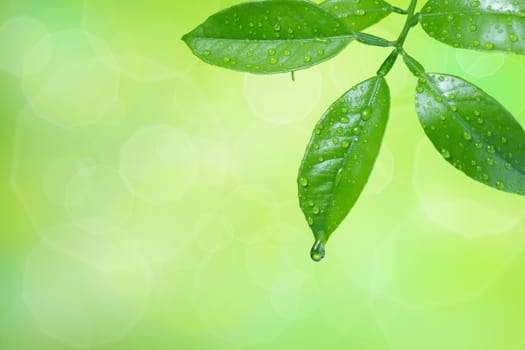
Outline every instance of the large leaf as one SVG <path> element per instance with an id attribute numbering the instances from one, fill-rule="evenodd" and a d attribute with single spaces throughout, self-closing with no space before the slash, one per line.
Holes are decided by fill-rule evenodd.
<path id="1" fill-rule="evenodd" d="M 438 0 L 429 0 L 423 8 L 420 17 L 420 22 L 424 30 L 432 37 L 454 47 L 480 50 L 512 52 L 521 54 L 525 53 L 525 5 L 523 1 L 511 0 L 450 0 L 446 1 Z"/>
<path id="2" fill-rule="evenodd" d="M 347 25 L 339 19 L 311 2 L 305 1 L 284 0 L 280 1 L 264 1 L 243 3 L 224 10 L 213 15 L 183 38 L 195 55 L 207 63 L 235 70 L 256 73 L 274 73 L 294 71 L 312 66 L 328 59 L 340 52 L 355 37 Z"/>
<path id="3" fill-rule="evenodd" d="M 506 109 L 493 98 L 477 87 L 457 77 L 441 74 L 421 74 L 416 93 L 416 108 L 425 132 L 441 155 L 450 163 L 470 177 L 489 186 L 505 191 L 524 195 L 525 187 L 525 133 L 522 127 Z"/>
<path id="4" fill-rule="evenodd" d="M 298 185 L 300 205 L 317 241 L 311 251 L 312 258 L 318 261 L 324 257 L 324 247 L 329 237 L 346 216 L 357 200 L 367 182 L 380 148 L 388 117 L 390 102 L 389 89 L 383 77 L 374 77 L 355 86 L 334 102 L 316 126 L 305 153 L 298 175 Z"/>
<path id="5" fill-rule="evenodd" d="M 379 0 L 328 0 L 320 4 L 320 6 L 345 21 L 354 32 L 360 31 L 376 23 L 393 12 L 393 7 L 385 1 Z"/>

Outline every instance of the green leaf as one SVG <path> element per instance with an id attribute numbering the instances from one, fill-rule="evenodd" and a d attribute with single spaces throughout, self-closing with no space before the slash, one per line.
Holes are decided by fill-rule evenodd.
<path id="1" fill-rule="evenodd" d="M 525 133 L 522 127 L 506 109 L 493 98 L 477 87 L 457 77 L 441 74 L 430 73 L 421 75 L 416 92 L 416 108 L 425 132 L 436 148 L 447 161 L 473 179 L 500 190 L 523 195 L 525 188 Z"/>
<path id="2" fill-rule="evenodd" d="M 354 32 L 360 31 L 378 22 L 393 12 L 393 7 L 389 4 L 381 0 L 328 0 L 320 4 L 320 6 L 345 21 Z"/>
<path id="3" fill-rule="evenodd" d="M 207 63 L 235 70 L 256 73 L 273 73 L 288 72 L 306 68 L 320 63 L 334 56 L 347 46 L 354 36 L 345 23 L 313 3 L 307 1 L 284 0 L 280 1 L 264 1 L 243 3 L 224 10 L 213 15 L 183 38 L 195 55 Z"/>
<path id="4" fill-rule="evenodd" d="M 298 187 L 300 206 L 314 234 L 316 242 L 311 252 L 311 258 L 319 262 L 324 256 L 324 247 L 329 237 L 346 216 L 357 200 L 367 182 L 380 148 L 388 117 L 390 98 L 388 86 L 383 77 L 374 77 L 355 86 L 334 102 L 316 126 L 305 153 L 298 175 Z"/>
<path id="5" fill-rule="evenodd" d="M 509 0 L 451 0 L 447 1 L 437 0 L 429 0 L 422 9 L 420 16 L 420 22 L 424 30 L 432 37 L 453 47 L 479 50 L 511 52 L 521 54 L 525 53 L 525 5 L 523 1 Z"/>

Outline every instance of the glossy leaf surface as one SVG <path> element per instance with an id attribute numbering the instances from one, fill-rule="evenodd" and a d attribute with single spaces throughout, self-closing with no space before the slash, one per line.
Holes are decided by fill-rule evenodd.
<path id="1" fill-rule="evenodd" d="M 523 194 L 525 190 L 525 133 L 522 127 L 504 107 L 493 98 L 477 87 L 457 77 L 441 74 L 429 74 L 421 74 L 416 93 L 416 108 L 425 132 L 436 148 L 447 161 L 473 179 L 500 190 L 519 194 Z"/>
<path id="2" fill-rule="evenodd" d="M 378 22 L 393 12 L 393 7 L 385 1 L 379 0 L 328 0 L 320 4 L 321 7 L 332 13 L 336 16 L 344 20 L 354 32 L 360 31 Z"/>
<path id="3" fill-rule="evenodd" d="M 446 1 L 438 0 L 431 0 L 426 3 L 421 12 L 420 22 L 424 30 L 432 37 L 453 47 L 479 50 L 511 52 L 521 54 L 525 53 L 525 5 L 523 1 L 509 0 L 450 0 Z"/>
<path id="4" fill-rule="evenodd" d="M 388 117 L 390 102 L 389 89 L 383 77 L 374 77 L 355 86 L 333 103 L 316 126 L 305 153 L 298 176 L 298 189 L 301 208 L 315 236 L 316 243 L 312 249 L 311 255 L 314 260 L 321 260 L 324 255 L 324 246 L 331 234 L 343 220 L 357 200 L 367 182 L 380 148 Z"/>
<path id="5" fill-rule="evenodd" d="M 207 63 L 235 70 L 256 73 L 276 73 L 293 71 L 309 67 L 324 61 L 337 54 L 353 39 L 353 35 L 346 24 L 336 17 L 313 3 L 306 1 L 283 0 L 281 1 L 264 1 L 243 3 L 224 10 L 213 15 L 183 38 L 195 55 Z"/>

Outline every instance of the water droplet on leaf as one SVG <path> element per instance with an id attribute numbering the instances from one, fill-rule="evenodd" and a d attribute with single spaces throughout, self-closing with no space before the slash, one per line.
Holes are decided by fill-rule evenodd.
<path id="1" fill-rule="evenodd" d="M 368 108 L 365 108 L 361 114 L 361 119 L 365 121 L 369 120 L 371 117 L 371 112 L 370 108 L 366 107 Z"/>
<path id="2" fill-rule="evenodd" d="M 451 156 L 450 152 L 448 150 L 444 149 L 442 149 L 441 152 L 442 156 L 446 159 L 449 159 Z"/>
<path id="3" fill-rule="evenodd" d="M 309 182 L 308 183 L 308 179 L 304 177 L 301 177 L 299 180 L 300 185 L 304 187 L 307 187 Z"/>

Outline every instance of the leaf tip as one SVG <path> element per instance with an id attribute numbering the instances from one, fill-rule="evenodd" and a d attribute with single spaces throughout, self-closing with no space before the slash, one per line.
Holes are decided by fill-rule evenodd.
<path id="1" fill-rule="evenodd" d="M 190 45 L 190 43 L 191 39 L 195 39 L 196 36 L 198 36 L 198 32 L 199 28 L 197 27 L 186 33 L 181 37 L 181 40 L 185 42 L 186 44 Z"/>

